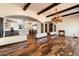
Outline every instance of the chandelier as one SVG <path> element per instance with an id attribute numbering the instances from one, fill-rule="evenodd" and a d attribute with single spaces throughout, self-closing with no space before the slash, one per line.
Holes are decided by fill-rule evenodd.
<path id="1" fill-rule="evenodd" d="M 57 8 L 56 9 L 56 13 L 55 17 L 52 18 L 51 21 L 57 24 L 57 23 L 62 22 L 62 17 L 58 15 Z"/>

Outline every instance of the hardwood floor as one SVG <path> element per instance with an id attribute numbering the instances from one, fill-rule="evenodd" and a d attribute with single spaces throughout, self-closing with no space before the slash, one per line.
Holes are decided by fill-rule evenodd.
<path id="1" fill-rule="evenodd" d="M 53 36 L 49 36 L 44 38 L 38 39 L 34 39 L 34 36 L 30 35 L 32 36 L 28 36 L 28 40 L 26 41 L 14 44 L 3 46 L 0 47 L 0 56 L 70 56 L 79 55 L 79 42 L 78 44 L 79 40 L 78 41 L 79 38 L 65 37 L 60 37 L 56 36 L 54 39 Z"/>

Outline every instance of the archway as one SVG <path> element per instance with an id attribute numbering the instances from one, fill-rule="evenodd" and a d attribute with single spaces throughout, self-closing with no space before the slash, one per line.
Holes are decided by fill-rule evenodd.
<path id="1" fill-rule="evenodd" d="M 32 17 L 23 15 L 7 15 L 9 16 L 4 16 L 8 19 L 21 20 L 26 24 L 27 34 L 32 33 L 36 33 L 41 29 L 38 29 L 38 25 L 42 23 L 38 20 Z"/>

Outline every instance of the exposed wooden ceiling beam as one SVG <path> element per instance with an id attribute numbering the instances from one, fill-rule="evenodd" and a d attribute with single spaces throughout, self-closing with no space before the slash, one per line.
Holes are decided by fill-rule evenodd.
<path id="1" fill-rule="evenodd" d="M 62 3 L 54 3 L 52 4 L 41 11 L 37 13 L 39 15 L 43 13 L 56 6 Z"/>
<path id="2" fill-rule="evenodd" d="M 24 11 L 29 7 L 31 3 L 26 3 L 28 4 L 25 4 L 23 9 Z"/>
<path id="3" fill-rule="evenodd" d="M 71 10 L 79 7 L 79 4 L 71 7 L 58 12 L 58 14 Z M 57 13 L 52 13 L 54 14 L 51 14 L 45 17 L 50 17 L 55 15 Z"/>
<path id="4" fill-rule="evenodd" d="M 64 15 L 61 16 L 63 17 L 68 16 L 76 14 L 79 14 L 79 11 L 71 13 Z"/>

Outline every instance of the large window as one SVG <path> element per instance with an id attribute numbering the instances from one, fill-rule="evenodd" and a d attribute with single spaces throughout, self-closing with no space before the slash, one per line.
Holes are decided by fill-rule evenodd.
<path id="1" fill-rule="evenodd" d="M 41 33 L 43 33 L 43 23 L 41 23 Z"/>
<path id="2" fill-rule="evenodd" d="M 47 24 L 45 24 L 45 32 L 47 32 Z"/>
<path id="3" fill-rule="evenodd" d="M 50 23 L 49 26 L 49 32 L 52 32 L 53 30 L 53 23 Z"/>

